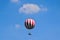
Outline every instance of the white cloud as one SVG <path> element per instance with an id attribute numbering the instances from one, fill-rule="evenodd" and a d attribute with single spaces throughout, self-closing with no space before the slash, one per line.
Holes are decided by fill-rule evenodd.
<path id="1" fill-rule="evenodd" d="M 18 3 L 19 0 L 11 0 L 11 2 L 16 3 Z"/>
<path id="2" fill-rule="evenodd" d="M 40 11 L 40 7 L 38 5 L 34 4 L 24 4 L 20 9 L 19 7 L 19 12 L 26 13 L 26 14 L 37 13 Z"/>
<path id="3" fill-rule="evenodd" d="M 20 25 L 19 24 L 15 24 L 16 29 L 17 28 L 20 28 Z"/>
<path id="4" fill-rule="evenodd" d="M 37 13 L 43 11 L 47 11 L 47 8 L 43 8 L 35 4 L 23 4 L 23 6 L 19 8 L 19 13 L 24 13 L 28 14 Z"/>

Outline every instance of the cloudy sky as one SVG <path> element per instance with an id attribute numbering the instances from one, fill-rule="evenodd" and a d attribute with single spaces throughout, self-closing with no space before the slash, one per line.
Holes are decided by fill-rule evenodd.
<path id="1" fill-rule="evenodd" d="M 0 0 L 0 40 L 60 40 L 60 1 L 58 0 Z M 35 20 L 36 24 L 35 23 L 35 28 L 31 30 L 26 29 L 24 23 L 27 18 L 31 18 Z M 30 36 L 28 35 L 29 31 L 32 35 Z"/>

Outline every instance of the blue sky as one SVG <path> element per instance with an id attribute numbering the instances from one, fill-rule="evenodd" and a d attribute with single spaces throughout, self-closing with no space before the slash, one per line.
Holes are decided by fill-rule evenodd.
<path id="1" fill-rule="evenodd" d="M 34 40 L 60 40 L 60 0 L 20 0 L 17 2 L 13 2 L 10 0 L 0 0 L 0 40 L 31 40 L 29 39 Z M 47 8 L 47 11 L 40 11 L 37 13 L 33 13 L 35 14 L 31 13 L 33 14 L 19 13 L 19 8 L 23 7 L 21 6 L 25 4 L 34 4 L 38 5 L 38 6 L 43 8 Z M 34 29 L 30 30 L 27 30 L 24 25 L 25 18 L 26 20 L 27 18 L 31 18 L 35 20 L 36 21 L 36 25 Z M 30 31 L 32 34 L 30 37 L 28 34 Z"/>

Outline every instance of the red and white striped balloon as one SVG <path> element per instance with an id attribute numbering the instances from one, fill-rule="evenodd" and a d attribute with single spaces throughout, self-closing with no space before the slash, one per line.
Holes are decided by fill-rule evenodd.
<path id="1" fill-rule="evenodd" d="M 27 29 L 31 29 L 34 28 L 35 24 L 35 21 L 32 19 L 26 19 L 25 22 L 25 26 Z"/>

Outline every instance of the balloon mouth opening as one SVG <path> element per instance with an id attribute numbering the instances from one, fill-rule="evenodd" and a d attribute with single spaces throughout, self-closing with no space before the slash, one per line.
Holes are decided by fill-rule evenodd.
<path id="1" fill-rule="evenodd" d="M 33 27 L 25 27 L 30 30 L 35 28 Z"/>

